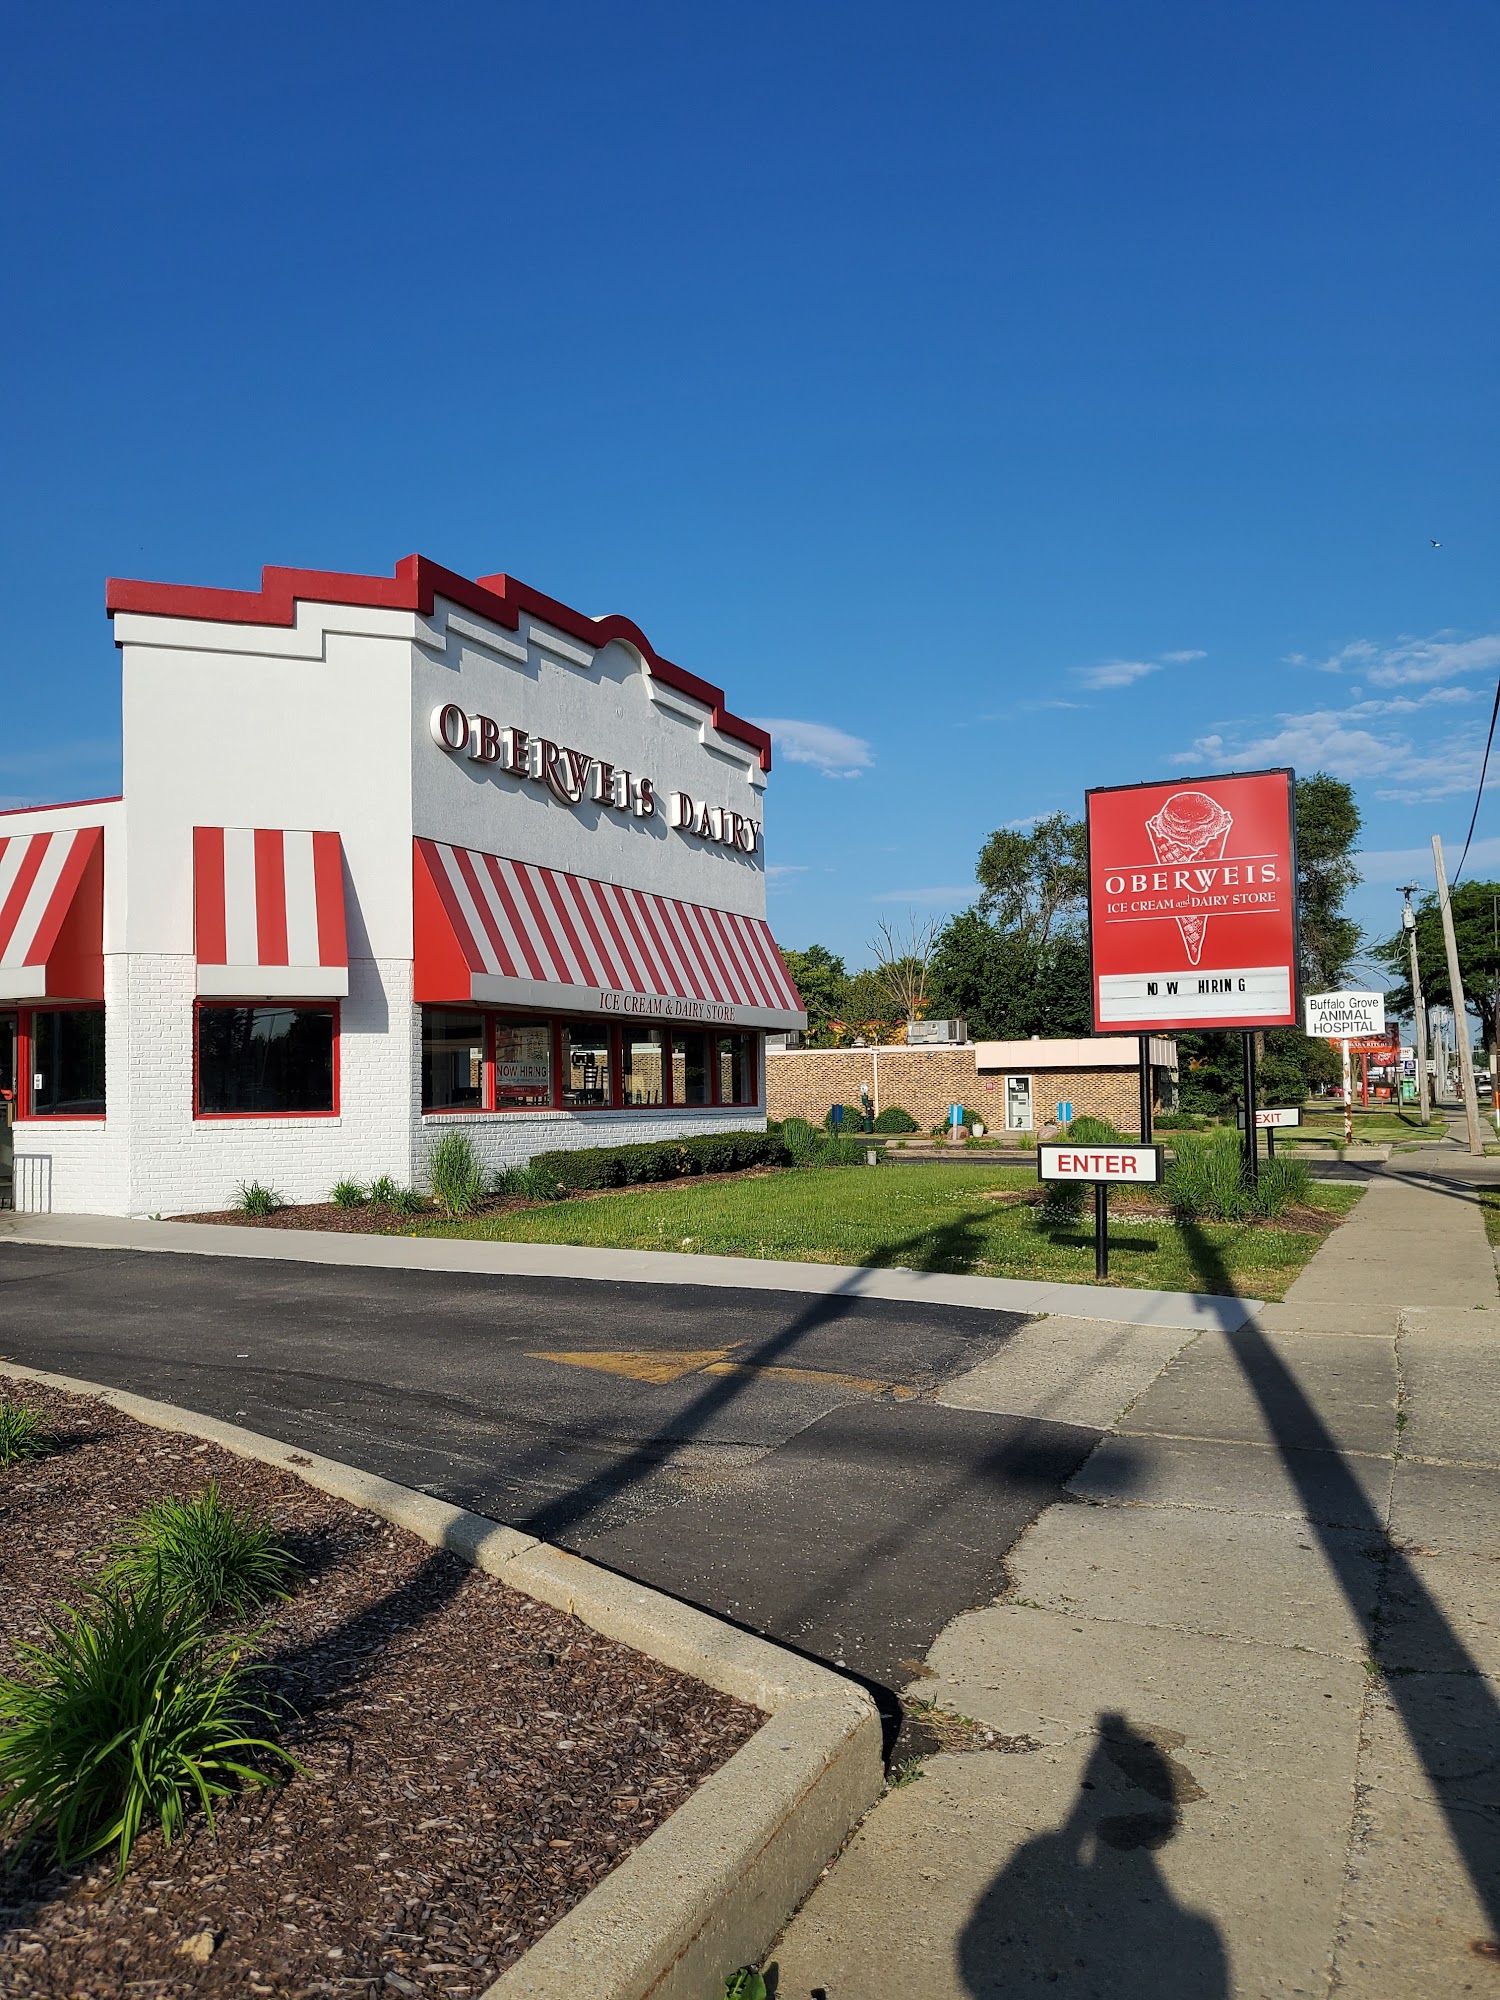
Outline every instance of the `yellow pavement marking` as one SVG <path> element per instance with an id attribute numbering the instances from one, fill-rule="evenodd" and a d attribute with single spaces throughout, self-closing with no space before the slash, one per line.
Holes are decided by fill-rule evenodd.
<path id="1" fill-rule="evenodd" d="M 653 1384 L 667 1384 L 722 1360 L 734 1350 L 731 1346 L 699 1351 L 669 1350 L 592 1350 L 533 1353 L 529 1357 L 618 1375 Z"/>
<path id="2" fill-rule="evenodd" d="M 915 1388 L 878 1378 L 866 1378 L 837 1372 L 779 1365 L 763 1365 L 729 1360 L 734 1345 L 704 1350 L 581 1350 L 531 1353 L 532 1358 L 608 1373 L 651 1384 L 667 1385 L 694 1373 L 759 1376 L 796 1382 L 821 1383 L 871 1394 L 892 1392 L 898 1399 L 909 1399 L 919 1393 Z"/>

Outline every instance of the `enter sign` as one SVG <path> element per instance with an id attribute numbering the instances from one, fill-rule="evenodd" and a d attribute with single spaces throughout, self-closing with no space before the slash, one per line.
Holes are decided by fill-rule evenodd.
<path id="1" fill-rule="evenodd" d="M 1037 1146 L 1038 1179 L 1044 1181 L 1151 1184 L 1161 1181 L 1163 1148 L 1150 1144 L 1113 1143 L 1105 1145 L 1050 1142 Z"/>

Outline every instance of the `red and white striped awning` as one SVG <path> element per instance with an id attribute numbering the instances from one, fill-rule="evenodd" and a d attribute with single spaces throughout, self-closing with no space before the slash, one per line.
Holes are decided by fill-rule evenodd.
<path id="1" fill-rule="evenodd" d="M 347 995 L 349 988 L 341 840 L 337 832 L 198 827 L 194 829 L 195 935 L 199 994 L 248 998 L 315 998 Z"/>
<path id="2" fill-rule="evenodd" d="M 103 827 L 34 832 L 0 839 L 0 1000 L 58 999 L 82 1000 L 103 999 Z"/>
<path id="3" fill-rule="evenodd" d="M 777 1029 L 805 1026 L 802 1004 L 764 920 L 420 838 L 414 856 L 416 997 L 424 1001 L 477 1001 Z"/>

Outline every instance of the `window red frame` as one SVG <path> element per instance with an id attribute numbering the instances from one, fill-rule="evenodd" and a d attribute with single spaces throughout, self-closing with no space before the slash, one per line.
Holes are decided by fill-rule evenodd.
<path id="1" fill-rule="evenodd" d="M 610 1050 L 611 1100 L 608 1106 L 574 1107 L 562 1103 L 564 1028 L 573 1021 L 587 1026 L 597 1017 L 545 1015 L 531 1009 L 474 1007 L 485 1019 L 483 1103 L 478 1107 L 421 1107 L 422 1117 L 450 1119 L 523 1116 L 542 1110 L 566 1110 L 585 1117 L 609 1111 L 633 1108 L 623 1100 L 622 1047 L 624 1027 L 613 1023 L 603 1024 Z M 672 1023 L 642 1019 L 637 1025 L 664 1035 L 664 1103 L 643 1109 L 675 1111 L 690 1115 L 717 1108 L 757 1109 L 761 1103 L 759 1030 L 675 1027 Z M 548 1106 L 504 1106 L 496 1102 L 495 1071 L 495 1031 L 497 1023 L 509 1018 L 547 1019 L 551 1028 L 553 1091 Z M 672 1087 L 673 1055 L 677 1040 L 692 1032 L 709 1037 L 710 1098 L 706 1104 L 677 1104 Z M 717 1037 L 728 1032 L 738 1035 L 746 1045 L 744 1070 L 750 1095 L 739 1100 L 720 1096 Z M 286 1114 L 212 1114 L 222 1116 L 257 1116 Z"/>
<path id="2" fill-rule="evenodd" d="M 104 1123 L 107 1117 L 107 1098 L 105 1111 L 67 1113 L 35 1110 L 33 1098 L 33 1016 L 39 1013 L 91 1011 L 105 1013 L 106 1009 L 97 1001 L 79 1002 L 50 1002 L 44 1005 L 24 1005 L 16 1008 L 17 1028 L 15 1100 L 13 1122 L 28 1120 L 47 1124 L 80 1123 Z M 108 1023 L 106 1017 L 106 1049 L 108 1036 Z"/>
<path id="3" fill-rule="evenodd" d="M 194 1003 L 192 1031 L 192 1092 L 194 1121 L 227 1122 L 298 1120 L 324 1120 L 341 1116 L 341 1003 L 325 997 L 298 999 L 232 998 L 215 995 L 209 998 L 197 997 Z M 202 1109 L 200 1099 L 199 1056 L 199 1026 L 202 1013 L 217 1008 L 283 1007 L 331 1010 L 333 1017 L 332 1078 L 332 1109 L 324 1111 L 271 1111 L 209 1112 Z"/>

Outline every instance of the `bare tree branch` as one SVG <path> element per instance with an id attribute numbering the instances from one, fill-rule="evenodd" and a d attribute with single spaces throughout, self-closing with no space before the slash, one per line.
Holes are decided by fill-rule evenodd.
<path id="1" fill-rule="evenodd" d="M 893 1007 L 907 1020 L 920 1019 L 925 1012 L 931 964 L 941 925 L 935 920 L 921 920 L 910 910 L 904 924 L 882 919 L 867 947 L 875 959 L 881 983 Z"/>

